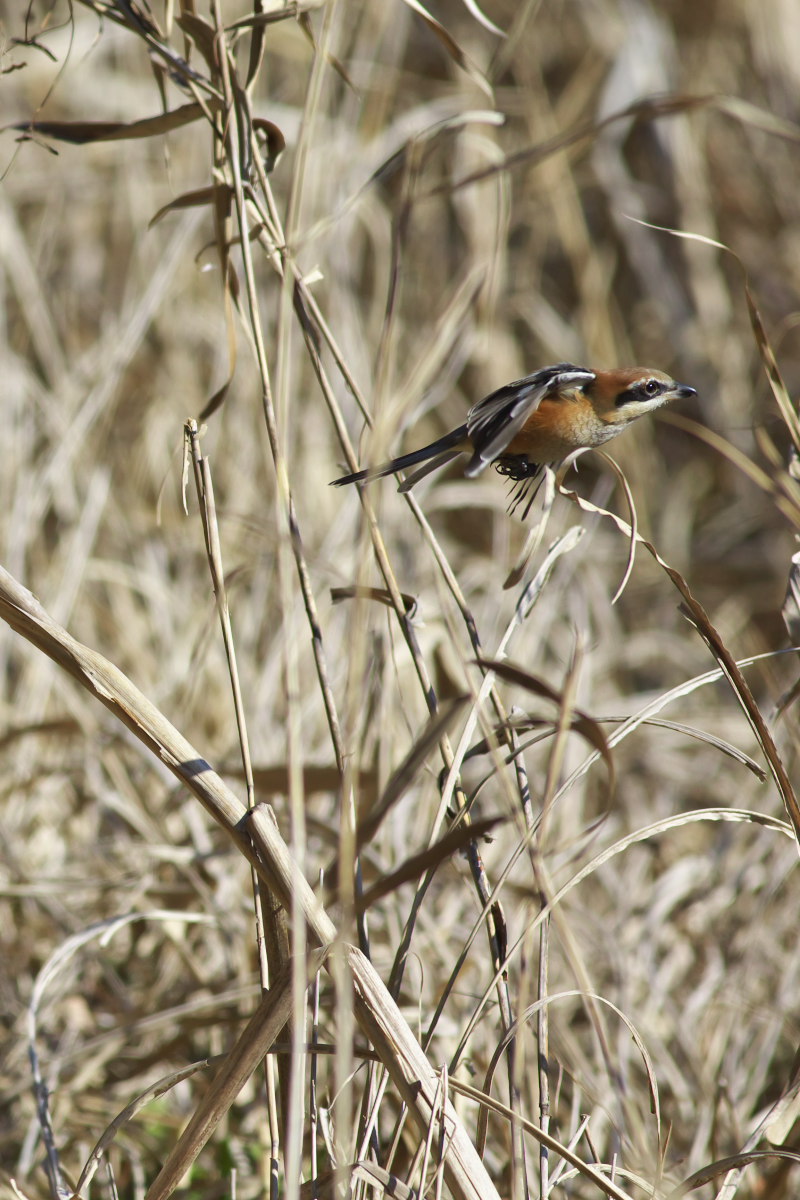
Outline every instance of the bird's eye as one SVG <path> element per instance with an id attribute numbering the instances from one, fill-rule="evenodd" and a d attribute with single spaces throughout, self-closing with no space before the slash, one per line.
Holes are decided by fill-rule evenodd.
<path id="1" fill-rule="evenodd" d="M 656 379 L 649 379 L 644 385 L 643 389 L 645 394 L 649 397 L 653 397 L 661 393 L 661 385 Z"/>

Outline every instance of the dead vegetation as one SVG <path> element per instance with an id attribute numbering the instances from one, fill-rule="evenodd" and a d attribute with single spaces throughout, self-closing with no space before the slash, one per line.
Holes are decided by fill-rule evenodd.
<path id="1" fill-rule="evenodd" d="M 794 880 L 797 835 L 796 606 L 781 613 L 800 517 L 797 481 L 800 278 L 796 15 L 790 4 L 486 3 L 332 0 L 315 5 L 63 3 L 3 6 L 4 187 L 0 193 L 4 470 L 0 475 L 2 686 L 0 1193 L 11 1196 L 245 1196 L 418 1195 L 441 1186 L 453 1196 L 654 1196 L 792 1197 L 798 1182 L 793 1100 L 799 1027 Z M 441 434 L 492 387 L 556 360 L 657 365 L 698 388 L 698 403 L 639 424 L 612 448 L 626 481 L 596 454 L 565 477 L 536 545 L 505 511 L 505 483 L 494 473 L 466 482 L 456 466 L 402 497 L 389 479 L 341 493 L 327 486 L 336 475 Z"/>

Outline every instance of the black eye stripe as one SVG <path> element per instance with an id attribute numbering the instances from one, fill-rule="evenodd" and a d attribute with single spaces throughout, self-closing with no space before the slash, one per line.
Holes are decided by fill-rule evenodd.
<path id="1" fill-rule="evenodd" d="M 624 391 L 619 392 L 615 400 L 615 406 L 619 408 L 629 403 L 636 401 L 640 402 L 653 399 L 667 390 L 667 385 L 655 379 L 637 381 Z"/>

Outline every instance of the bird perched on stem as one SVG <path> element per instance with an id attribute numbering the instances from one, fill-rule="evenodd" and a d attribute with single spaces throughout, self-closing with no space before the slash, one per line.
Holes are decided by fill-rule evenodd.
<path id="1" fill-rule="evenodd" d="M 512 490 L 512 512 L 530 492 L 526 515 L 547 465 L 557 465 L 576 450 L 597 447 L 622 433 L 633 421 L 672 400 L 694 397 L 696 389 L 680 384 L 662 372 L 641 367 L 595 370 L 561 362 L 541 369 L 488 395 L 469 410 L 465 423 L 426 446 L 378 466 L 350 474 L 333 481 L 335 486 L 363 482 L 423 464 L 400 484 L 399 491 L 406 492 L 425 476 L 463 453 L 471 455 L 463 473 L 473 479 L 491 463 L 518 486 Z"/>

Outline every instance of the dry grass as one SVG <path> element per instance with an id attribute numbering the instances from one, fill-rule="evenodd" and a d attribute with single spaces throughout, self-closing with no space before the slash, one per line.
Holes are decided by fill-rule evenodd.
<path id="1" fill-rule="evenodd" d="M 255 1195 L 331 1195 L 333 1165 L 357 1195 L 370 1195 L 388 1170 L 414 1188 L 435 1187 L 440 1125 L 427 1136 L 404 1117 L 394 1044 L 369 1023 L 394 1011 L 347 946 L 361 942 L 428 1056 L 500 1196 L 663 1196 L 700 1171 L 698 1196 L 792 1197 L 800 1173 L 773 1153 L 728 1176 L 720 1159 L 799 1145 L 791 1112 L 779 1129 L 771 1107 L 791 1089 L 800 1022 L 791 811 L 798 762 L 795 708 L 775 712 L 797 676 L 781 614 L 800 509 L 789 462 L 792 415 L 764 369 L 772 350 L 790 396 L 800 390 L 800 192 L 797 187 L 797 15 L 790 4 L 486 3 L 502 40 L 455 0 L 435 7 L 451 44 L 401 0 L 338 0 L 264 25 L 264 56 L 250 88 L 253 114 L 279 127 L 287 148 L 269 176 L 240 152 L 251 36 L 245 0 L 197 6 L 204 28 L 157 3 L 154 35 L 126 3 L 4 5 L 4 119 L 39 124 L 30 141 L 6 128 L 0 215 L 4 452 L 1 562 L 74 637 L 117 664 L 238 794 L 272 804 L 285 840 L 337 925 L 327 971 L 306 994 L 305 941 L 327 940 L 303 890 L 261 869 L 273 994 L 285 1025 L 267 1073 L 252 1062 L 180 1187 L 184 1196 Z M 118 1127 L 86 1195 L 145 1196 L 197 1108 L 220 1102 L 225 1064 L 184 1075 L 186 1065 L 229 1052 L 251 1016 L 264 1041 L 253 889 L 243 848 L 197 804 L 204 782 L 165 762 L 25 638 L 7 628 L 0 642 L 2 693 L 0 1194 L 68 1195 L 104 1130 L 142 1094 L 147 1100 Z M 506 515 L 503 480 L 464 481 L 456 467 L 404 497 L 385 479 L 363 494 L 328 489 L 354 445 L 362 463 L 451 428 L 480 395 L 536 366 L 561 359 L 604 364 L 648 362 L 699 388 L 697 405 L 638 425 L 613 447 L 636 503 L 639 531 L 679 575 L 671 578 L 641 545 L 624 595 L 612 605 L 629 554 L 625 533 L 591 506 L 629 515 L 614 473 L 589 455 L 564 482 L 585 504 L 560 496 L 523 580 L 504 590 L 528 530 Z M 216 608 L 193 475 L 182 507 L 183 428 L 231 378 L 201 437 L 208 542 L 218 534 L 226 585 Z M 136 122 L 198 100 L 211 108 L 196 122 L 151 136 L 70 144 L 42 122 Z M 223 638 L 226 598 L 252 764 L 243 752 Z M 461 839 L 418 859 L 458 814 Z M 178 197 L 211 186 L 198 205 L 153 216 Z M 752 329 L 741 265 L 769 339 Z M 503 819 L 477 842 L 464 827 L 468 819 Z M 289 909 L 290 943 L 269 905 L 275 895 Z M 34 1098 L 30 1045 L 50 1100 Z M 221 7 L 230 58 L 214 54 Z M 539 1154 L 545 1132 L 573 1154 Z M 478 666 L 505 653 L 517 672 Z M 451 1168 L 444 1188 L 470 1195 Z M 652 224 L 702 235 L 678 241 Z"/>

